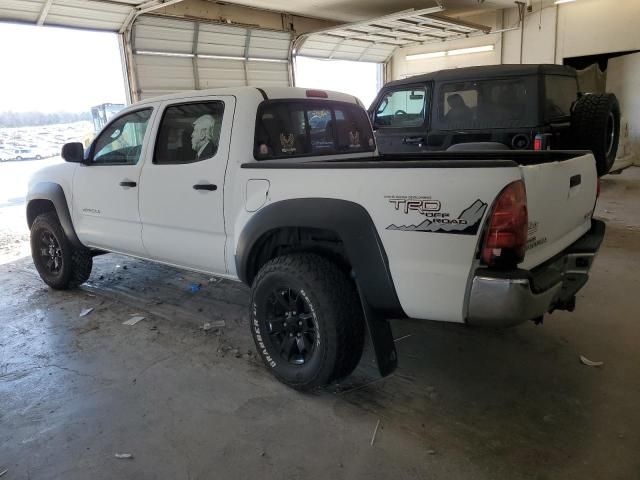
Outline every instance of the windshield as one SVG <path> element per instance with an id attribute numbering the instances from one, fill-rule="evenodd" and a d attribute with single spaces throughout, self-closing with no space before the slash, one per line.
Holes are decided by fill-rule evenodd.
<path id="1" fill-rule="evenodd" d="M 517 77 L 508 79 L 460 82 L 443 84 L 439 91 L 438 100 L 438 117 L 441 128 L 445 130 L 503 128 L 535 126 L 537 122 L 537 99 L 536 77 Z"/>

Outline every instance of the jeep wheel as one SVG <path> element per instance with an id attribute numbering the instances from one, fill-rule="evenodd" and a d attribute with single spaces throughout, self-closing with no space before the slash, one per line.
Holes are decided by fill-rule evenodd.
<path id="1" fill-rule="evenodd" d="M 362 354 L 364 339 L 364 320 L 354 283 L 335 264 L 321 256 L 313 254 L 292 254 L 273 259 L 262 267 L 252 285 L 251 329 L 257 349 L 265 364 L 280 381 L 298 390 L 310 390 L 350 374 L 357 365 Z"/>
<path id="2" fill-rule="evenodd" d="M 83 283 L 89 278 L 92 267 L 92 257 L 90 251 L 84 248 L 74 248 L 67 239 L 61 226 L 57 215 L 53 212 L 48 212 L 38 216 L 32 224 L 30 240 L 32 257 L 37 270 L 43 281 L 53 289 L 66 289 L 75 287 Z"/>
<path id="3" fill-rule="evenodd" d="M 614 163 L 617 153 L 620 129 L 620 109 L 618 101 L 614 94 L 588 94 L 583 96 L 576 102 L 572 114 L 572 126 L 573 134 L 577 148 L 584 148 L 592 151 L 595 157 L 598 175 L 602 176 L 608 173 Z"/>

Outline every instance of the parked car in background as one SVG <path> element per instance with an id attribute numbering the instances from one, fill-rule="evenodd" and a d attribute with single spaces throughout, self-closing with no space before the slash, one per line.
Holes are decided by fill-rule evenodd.
<path id="1" fill-rule="evenodd" d="M 609 172 L 615 160 L 620 132 L 620 107 L 614 94 L 583 94 L 579 93 L 576 71 L 572 67 L 556 65 L 493 65 L 446 70 L 390 82 L 381 89 L 369 110 L 379 150 L 383 153 L 410 153 L 465 148 L 455 146 L 464 143 L 485 144 L 484 149 L 501 148 L 517 150 L 589 150 L 594 153 L 599 176 Z"/>
<path id="2" fill-rule="evenodd" d="M 17 148 L 12 150 L 8 159 L 9 160 L 32 160 L 34 159 L 39 160 L 44 157 L 39 153 L 34 152 L 31 148 Z"/>

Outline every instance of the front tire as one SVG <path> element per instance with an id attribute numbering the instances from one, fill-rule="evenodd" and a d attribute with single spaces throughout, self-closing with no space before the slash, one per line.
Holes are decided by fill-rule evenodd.
<path id="1" fill-rule="evenodd" d="M 261 268 L 252 285 L 251 319 L 251 329 L 257 349 L 268 369 L 283 383 L 298 390 L 311 390 L 347 375 L 356 367 L 362 354 L 364 339 L 364 321 L 355 286 L 345 273 L 334 263 L 316 254 L 291 254 L 272 259 Z"/>
<path id="2" fill-rule="evenodd" d="M 76 287 L 84 282 L 89 278 L 92 268 L 92 254 L 87 248 L 74 248 L 65 235 L 56 212 L 47 212 L 36 217 L 32 225 L 30 239 L 32 258 L 35 266 L 42 280 L 53 289 L 63 290 Z"/>

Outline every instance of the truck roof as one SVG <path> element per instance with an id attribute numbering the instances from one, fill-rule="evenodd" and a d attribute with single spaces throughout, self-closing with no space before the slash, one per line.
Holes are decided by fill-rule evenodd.
<path id="1" fill-rule="evenodd" d="M 328 96 L 319 100 L 329 100 L 346 102 L 361 105 L 355 96 L 343 93 L 321 89 L 311 89 L 294 87 L 242 86 L 240 87 L 232 87 L 209 89 L 186 91 L 145 99 L 133 105 L 142 105 L 159 101 L 174 100 L 188 98 L 193 98 L 218 95 L 231 95 L 235 96 L 248 95 L 254 95 L 265 99 L 319 98 L 310 96 L 306 93 L 311 90 L 325 92 Z"/>
<path id="2" fill-rule="evenodd" d="M 445 81 L 468 80 L 472 79 L 476 80 L 489 79 L 500 77 L 523 76 L 545 74 L 563 75 L 575 77 L 576 73 L 572 67 L 560 65 L 548 64 L 506 64 L 504 65 L 494 65 L 470 67 L 442 70 L 426 74 L 414 76 L 388 83 L 386 86 L 394 86 L 431 81 L 440 82 Z"/>

